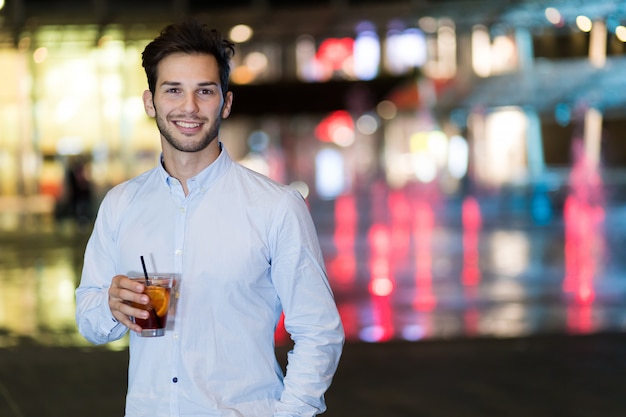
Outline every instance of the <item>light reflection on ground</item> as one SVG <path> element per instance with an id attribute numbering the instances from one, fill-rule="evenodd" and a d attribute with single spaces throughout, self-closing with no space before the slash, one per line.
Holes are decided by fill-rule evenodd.
<path id="1" fill-rule="evenodd" d="M 616 207 L 602 213 L 610 227 L 604 228 L 597 216 L 587 223 L 591 229 L 581 229 L 581 223 L 589 213 L 573 211 L 547 225 L 538 226 L 526 221 L 505 221 L 493 217 L 475 201 L 451 202 L 436 209 L 406 194 L 392 193 L 383 205 L 358 202 L 355 196 L 342 197 L 334 203 L 312 204 L 312 212 L 317 223 L 331 281 L 349 341 L 382 342 L 397 339 L 412 341 L 484 336 L 493 337 L 512 337 L 538 333 L 588 333 L 626 328 L 626 261 L 620 252 L 626 230 L 623 209 Z M 57 346 L 89 346 L 76 331 L 74 319 L 74 289 L 78 283 L 83 251 L 87 235 L 76 232 L 71 228 L 48 224 L 42 231 L 24 233 L 11 229 L 0 234 L 0 347 L 29 343 Z M 112 349 L 123 349 L 127 344 L 127 338 L 108 346 Z M 286 343 L 285 335 L 278 333 L 278 343 Z"/>

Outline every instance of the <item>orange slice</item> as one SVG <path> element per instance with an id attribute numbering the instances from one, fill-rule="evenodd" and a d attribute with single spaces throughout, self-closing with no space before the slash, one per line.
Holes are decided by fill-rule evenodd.
<path id="1" fill-rule="evenodd" d="M 167 313 L 169 305 L 170 298 L 169 297 L 169 292 L 167 288 L 162 287 L 148 286 L 145 291 L 149 297 L 152 305 L 155 311 L 157 316 L 162 317 Z"/>

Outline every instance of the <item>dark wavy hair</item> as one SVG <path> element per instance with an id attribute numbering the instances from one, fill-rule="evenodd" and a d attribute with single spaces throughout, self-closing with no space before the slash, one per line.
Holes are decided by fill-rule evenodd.
<path id="1" fill-rule="evenodd" d="M 214 56 L 217 62 L 220 74 L 220 82 L 223 95 L 227 95 L 230 72 L 230 62 L 235 52 L 233 43 L 227 39 L 223 37 L 221 33 L 193 19 L 189 19 L 182 22 L 169 25 L 162 30 L 159 36 L 149 43 L 145 48 L 142 54 L 142 64 L 146 73 L 149 89 L 154 95 L 158 76 L 157 67 L 161 60 L 173 53 L 200 54 L 205 54 Z"/>

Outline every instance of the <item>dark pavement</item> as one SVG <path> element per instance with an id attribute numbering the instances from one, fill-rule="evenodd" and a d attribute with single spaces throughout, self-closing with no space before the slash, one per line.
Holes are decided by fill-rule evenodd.
<path id="1" fill-rule="evenodd" d="M 626 333 L 609 333 L 582 336 L 540 335 L 525 338 L 505 339 L 469 339 L 437 341 L 373 343 L 350 343 L 346 345 L 341 363 L 332 386 L 327 395 L 328 411 L 323 415 L 330 417 L 370 416 L 453 417 L 626 417 Z M 55 348 L 30 345 L 17 348 L 0 348 L 0 416 L 5 417 L 36 417 L 73 416 L 110 417 L 123 415 L 126 375 L 127 351 L 116 352 L 99 348 Z M 287 349 L 281 348 L 278 352 L 280 358 L 284 357 Z"/>

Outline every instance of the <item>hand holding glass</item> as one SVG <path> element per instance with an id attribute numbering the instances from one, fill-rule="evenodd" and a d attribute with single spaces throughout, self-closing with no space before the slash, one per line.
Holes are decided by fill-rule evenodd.
<path id="1" fill-rule="evenodd" d="M 148 295 L 149 299 L 148 304 L 130 303 L 133 307 L 148 311 L 149 317 L 146 319 L 135 317 L 133 319 L 135 323 L 142 327 L 142 331 L 139 334 L 144 337 L 164 336 L 170 303 L 171 293 L 171 289 L 173 285 L 174 276 L 165 274 L 153 274 L 146 277 L 142 276 L 134 277 L 130 277 L 132 280 L 137 281 L 145 285 L 144 294 Z"/>

